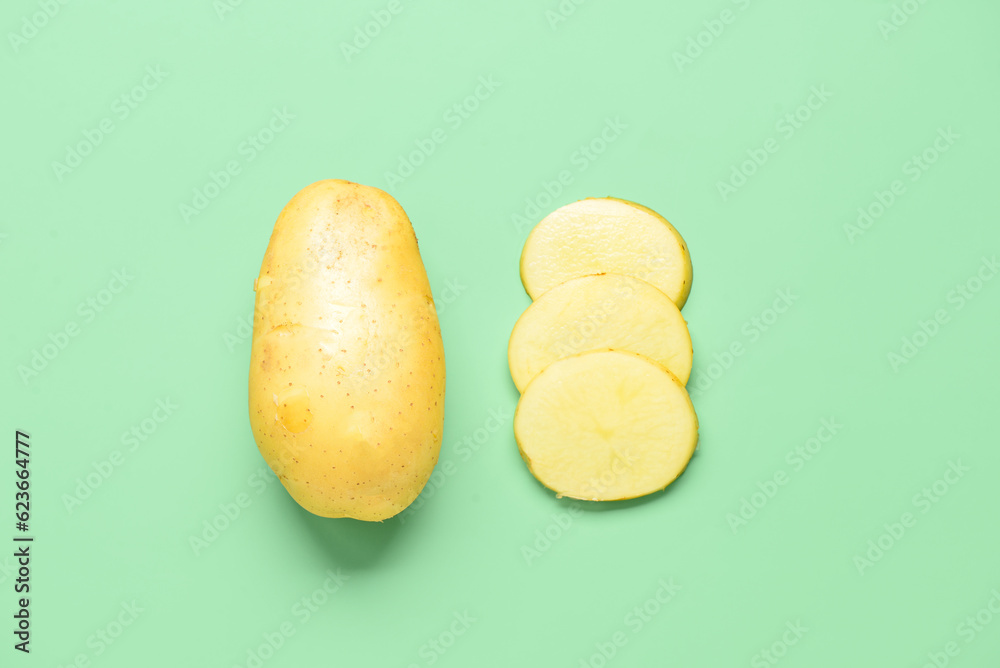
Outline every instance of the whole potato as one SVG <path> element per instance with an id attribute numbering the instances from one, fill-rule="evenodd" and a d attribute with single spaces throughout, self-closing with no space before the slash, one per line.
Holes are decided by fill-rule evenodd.
<path id="1" fill-rule="evenodd" d="M 443 429 L 445 381 L 444 351 L 433 298 L 412 227 L 400 204 L 382 190 L 340 180 L 323 180 L 306 187 L 293 197 L 278 217 L 255 285 L 256 301 L 249 381 L 249 409 L 252 431 L 261 453 L 296 502 L 316 515 L 376 521 L 392 517 L 410 505 L 424 487 L 438 459 Z"/>

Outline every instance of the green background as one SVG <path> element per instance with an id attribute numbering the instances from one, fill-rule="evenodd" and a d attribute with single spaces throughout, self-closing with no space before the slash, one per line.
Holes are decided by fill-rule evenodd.
<path id="1" fill-rule="evenodd" d="M 401 0 L 391 21 L 356 54 L 344 49 L 388 2 L 330 3 L 175 3 L 57 2 L 18 0 L 4 4 L 3 88 L 6 93 L 0 258 L 6 290 L 0 386 L 5 440 L 19 427 L 32 438 L 33 652 L 21 656 L 6 628 L 2 665 L 70 666 L 78 654 L 95 666 L 240 666 L 285 622 L 295 630 L 265 666 L 761 666 L 770 647 L 785 666 L 923 665 L 954 641 L 949 666 L 988 666 L 1000 656 L 1000 621 L 988 607 L 999 584 L 997 390 L 1000 280 L 977 283 L 982 261 L 1000 251 L 997 202 L 999 6 L 986 0 L 830 3 L 765 0 L 689 4 L 624 1 L 550 2 L 463 3 Z M 253 281 L 279 209 L 303 186 L 322 178 L 343 178 L 388 189 L 413 220 L 439 308 L 448 365 L 447 415 L 438 484 L 406 518 L 374 524 L 310 517 L 267 477 L 248 426 L 246 386 Z M 603 194 L 635 200 L 662 212 L 686 236 L 695 266 L 694 288 L 685 311 L 695 344 L 694 399 L 702 425 L 700 449 L 685 475 L 664 493 L 644 500 L 593 507 L 556 499 L 530 476 L 517 453 L 509 419 L 518 398 L 505 366 L 508 332 L 529 302 L 518 281 L 518 257 L 530 226 L 554 207 Z M 799 471 L 788 457 L 831 419 L 843 426 Z M 861 236 L 846 229 L 897 180 L 904 189 Z M 304 621 L 294 607 L 338 570 L 344 585 Z M 438 128 L 444 139 L 401 184 L 387 177 Z M 945 321 L 905 365 L 890 360 L 940 308 Z M 56 165 L 105 120 L 114 128 L 68 174 Z M 240 170 L 195 216 L 182 212 L 231 160 Z M 13 533 L 13 446 L 0 462 L 5 535 Z M 190 543 L 238 499 L 250 502 L 204 550 Z M 295 117 L 252 157 L 242 142 L 268 127 L 274 108 Z M 457 124 L 447 111 L 475 93 L 481 76 L 499 85 Z M 117 451 L 119 464 L 77 505 L 66 500 Z M 97 640 L 132 602 L 143 610 L 108 646 Z M 3 618 L 14 612 L 12 559 L 0 560 Z M 795 295 L 792 306 L 775 318 L 768 312 L 780 289 Z M 159 399 L 178 406 L 163 423 L 149 422 Z M 740 168 L 755 172 L 732 193 L 719 190 Z M 121 269 L 133 277 L 119 293 L 102 292 Z M 680 587 L 669 603 L 655 602 L 661 580 Z M 882 536 L 909 511 L 914 519 L 899 538 Z M 868 566 L 860 562 L 880 538 L 890 549 Z M 150 432 L 134 451 L 122 437 L 132 428 Z M 734 522 L 745 500 L 761 506 L 745 524 Z M 977 294 L 959 308 L 956 287 L 970 281 Z M 776 476 L 787 482 L 768 498 L 753 495 Z M 125 106 L 150 67 L 163 72 Z M 597 141 L 609 120 L 625 127 L 609 142 Z M 969 470 L 937 489 L 952 461 Z M 807 118 L 791 134 L 781 120 L 797 112 Z M 934 139 L 950 129 L 955 138 L 936 156 Z M 912 157 L 926 152 L 935 162 L 913 173 Z M 476 620 L 451 638 L 456 613 Z M 768 144 L 763 165 L 740 166 Z M 490 434 L 491 410 L 509 417 Z M 656 611 L 637 625 L 634 607 Z"/>

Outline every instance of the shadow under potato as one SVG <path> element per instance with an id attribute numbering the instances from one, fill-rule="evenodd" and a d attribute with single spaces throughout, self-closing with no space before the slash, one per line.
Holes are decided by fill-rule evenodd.
<path id="1" fill-rule="evenodd" d="M 401 523 L 395 517 L 381 522 L 370 522 L 346 518 L 325 518 L 312 514 L 300 506 L 286 492 L 284 496 L 290 521 L 297 522 L 319 547 L 327 557 L 331 567 L 337 566 L 353 570 L 375 568 L 389 549 L 401 527 Z"/>

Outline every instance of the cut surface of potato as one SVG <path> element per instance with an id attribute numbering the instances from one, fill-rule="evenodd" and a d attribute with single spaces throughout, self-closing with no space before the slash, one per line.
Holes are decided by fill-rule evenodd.
<path id="1" fill-rule="evenodd" d="M 689 379 L 692 363 L 692 345 L 687 326 L 677 306 L 661 291 L 645 281 L 621 274 L 602 274 L 571 279 L 549 290 L 531 304 L 515 325 L 509 342 L 508 357 L 511 374 L 517 389 L 522 392 L 531 380 L 556 360 L 586 352 L 609 349 L 631 351 L 648 357 L 667 368 L 684 385 Z"/>
<path id="2" fill-rule="evenodd" d="M 551 364 L 530 383 L 521 398 L 514 420 L 515 437 L 522 455 L 535 478 L 561 496 L 593 501 L 622 500 L 646 495 L 664 489 L 684 471 L 697 445 L 698 421 L 686 390 L 669 371 L 647 358 L 631 352 L 596 351 L 562 359 Z"/>
<path id="3" fill-rule="evenodd" d="M 607 273 L 627 274 L 643 279 L 661 290 L 681 309 L 684 305 L 692 284 L 692 267 L 687 247 L 677 230 L 659 214 L 638 204 L 613 198 L 589 198 L 564 206 L 545 217 L 533 230 L 526 241 L 521 258 L 521 276 L 526 292 L 535 300 L 548 290 L 565 281 L 580 276 Z"/>

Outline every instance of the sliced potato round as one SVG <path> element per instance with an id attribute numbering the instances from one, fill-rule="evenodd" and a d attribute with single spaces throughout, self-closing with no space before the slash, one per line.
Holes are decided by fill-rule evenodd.
<path id="1" fill-rule="evenodd" d="M 541 372 L 526 388 L 515 415 L 514 430 L 519 449 L 534 477 L 561 496 L 597 501 L 622 500 L 646 495 L 664 489 L 684 471 L 698 443 L 698 420 L 685 387 L 664 367 L 638 354 L 620 351 L 597 351 L 558 360 Z"/>
<path id="2" fill-rule="evenodd" d="M 677 230 L 659 214 L 638 204 L 613 198 L 589 198 L 564 206 L 545 217 L 533 230 L 526 241 L 521 258 L 521 278 L 527 292 L 534 300 L 553 287 L 574 277 L 604 273 L 615 273 L 631 275 L 647 281 L 662 291 L 681 309 L 684 305 L 692 284 L 692 267 L 687 247 Z"/>
<path id="3" fill-rule="evenodd" d="M 609 349 L 630 351 L 644 355 L 664 366 L 684 384 L 689 380 L 692 364 L 692 345 L 687 326 L 678 308 L 663 292 L 643 280 L 620 274 L 602 274 L 571 279 L 549 290 L 531 304 L 515 325 L 509 342 L 508 357 L 511 374 L 515 384 L 522 393 L 531 380 L 554 361 L 579 353 Z"/>

